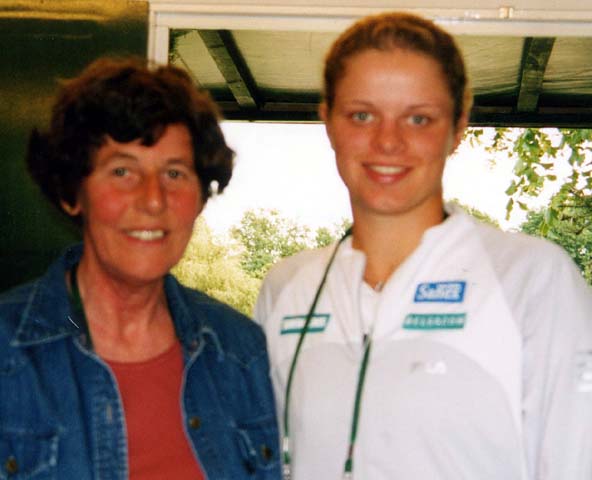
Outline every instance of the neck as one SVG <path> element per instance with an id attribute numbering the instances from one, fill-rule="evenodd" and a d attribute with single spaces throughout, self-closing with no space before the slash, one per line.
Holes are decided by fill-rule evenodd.
<path id="1" fill-rule="evenodd" d="M 77 274 L 78 286 L 89 330 L 96 353 L 100 356 L 115 361 L 141 361 L 152 357 L 166 350 L 175 339 L 174 330 L 168 308 L 162 278 L 155 281 L 141 284 L 130 282 L 107 273 L 96 267 L 93 262 L 85 261 L 84 256 L 80 263 Z"/>
<path id="2" fill-rule="evenodd" d="M 413 252 L 419 245 L 426 230 L 442 222 L 444 217 L 443 210 L 439 210 L 420 215 L 416 212 L 409 212 L 398 215 L 358 215 L 354 212 L 353 247 L 364 252 L 366 257 L 366 266 L 363 279 L 371 286 L 379 290 L 392 274 Z"/>

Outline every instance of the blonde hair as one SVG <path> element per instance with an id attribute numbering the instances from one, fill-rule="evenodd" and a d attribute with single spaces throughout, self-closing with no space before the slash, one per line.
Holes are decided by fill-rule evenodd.
<path id="1" fill-rule="evenodd" d="M 469 111 L 472 105 L 472 94 L 468 82 L 464 61 L 459 48 L 451 35 L 431 21 L 414 14 L 394 12 L 366 17 L 358 21 L 341 34 L 334 43 L 326 56 L 324 74 L 324 100 L 329 111 L 333 106 L 336 87 L 345 72 L 347 60 L 356 54 L 371 49 L 386 51 L 401 49 L 418 52 L 433 58 L 441 67 L 454 105 L 453 116 L 454 123 L 457 124 L 463 113 Z"/>

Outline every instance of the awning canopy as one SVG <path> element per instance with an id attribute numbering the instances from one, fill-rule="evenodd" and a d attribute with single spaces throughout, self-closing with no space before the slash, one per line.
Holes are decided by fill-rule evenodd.
<path id="1" fill-rule="evenodd" d="M 222 107 L 226 118 L 256 121 L 315 121 L 320 95 L 323 58 L 329 46 L 343 28 L 360 16 L 387 9 L 399 8 L 430 16 L 454 34 L 465 55 L 475 96 L 474 108 L 471 120 L 474 125 L 592 127 L 592 1 L 522 1 L 520 5 L 490 8 L 485 1 L 475 0 L 450 8 L 435 0 L 420 8 L 400 3 L 373 1 L 362 7 L 348 6 L 345 0 L 338 7 L 328 0 L 314 7 L 302 2 L 275 1 L 275 5 L 258 6 L 251 2 L 175 2 L 152 0 L 151 56 L 158 61 L 168 61 L 187 69 L 202 87 L 209 90 L 214 98 Z"/>

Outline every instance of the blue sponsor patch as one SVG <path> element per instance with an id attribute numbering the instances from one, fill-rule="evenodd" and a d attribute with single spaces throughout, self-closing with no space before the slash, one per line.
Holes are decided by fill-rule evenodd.
<path id="1" fill-rule="evenodd" d="M 436 302 L 459 303 L 464 301 L 464 297 L 466 285 L 466 281 L 443 281 L 445 282 L 421 283 L 418 285 L 415 293 L 414 302 L 418 303 L 423 302 Z"/>
<path id="2" fill-rule="evenodd" d="M 300 334 L 303 330 L 306 319 L 306 315 L 289 315 L 282 318 L 280 335 L 291 334 Z M 318 314 L 313 314 L 307 329 L 307 333 L 319 333 L 324 331 L 330 319 L 330 314 Z"/>

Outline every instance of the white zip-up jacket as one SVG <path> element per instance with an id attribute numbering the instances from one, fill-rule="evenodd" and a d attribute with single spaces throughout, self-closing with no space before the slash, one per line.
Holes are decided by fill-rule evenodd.
<path id="1" fill-rule="evenodd" d="M 307 333 L 297 364 L 290 399 L 289 422 L 293 480 L 332 480 L 341 479 L 349 440 L 356 385 L 363 352 L 363 335 L 371 335 L 373 344 L 363 391 L 357 443 L 354 452 L 354 480 L 592 480 L 592 291 L 564 250 L 549 242 L 519 234 L 503 233 L 456 210 L 444 223 L 428 230 L 417 249 L 394 273 L 379 293 L 362 282 L 366 256 L 351 247 L 351 238 L 346 239 L 339 248 Z M 280 418 L 284 405 L 288 372 L 302 326 L 334 246 L 302 253 L 278 263 L 265 279 L 256 308 L 256 319 L 265 327 Z"/>

